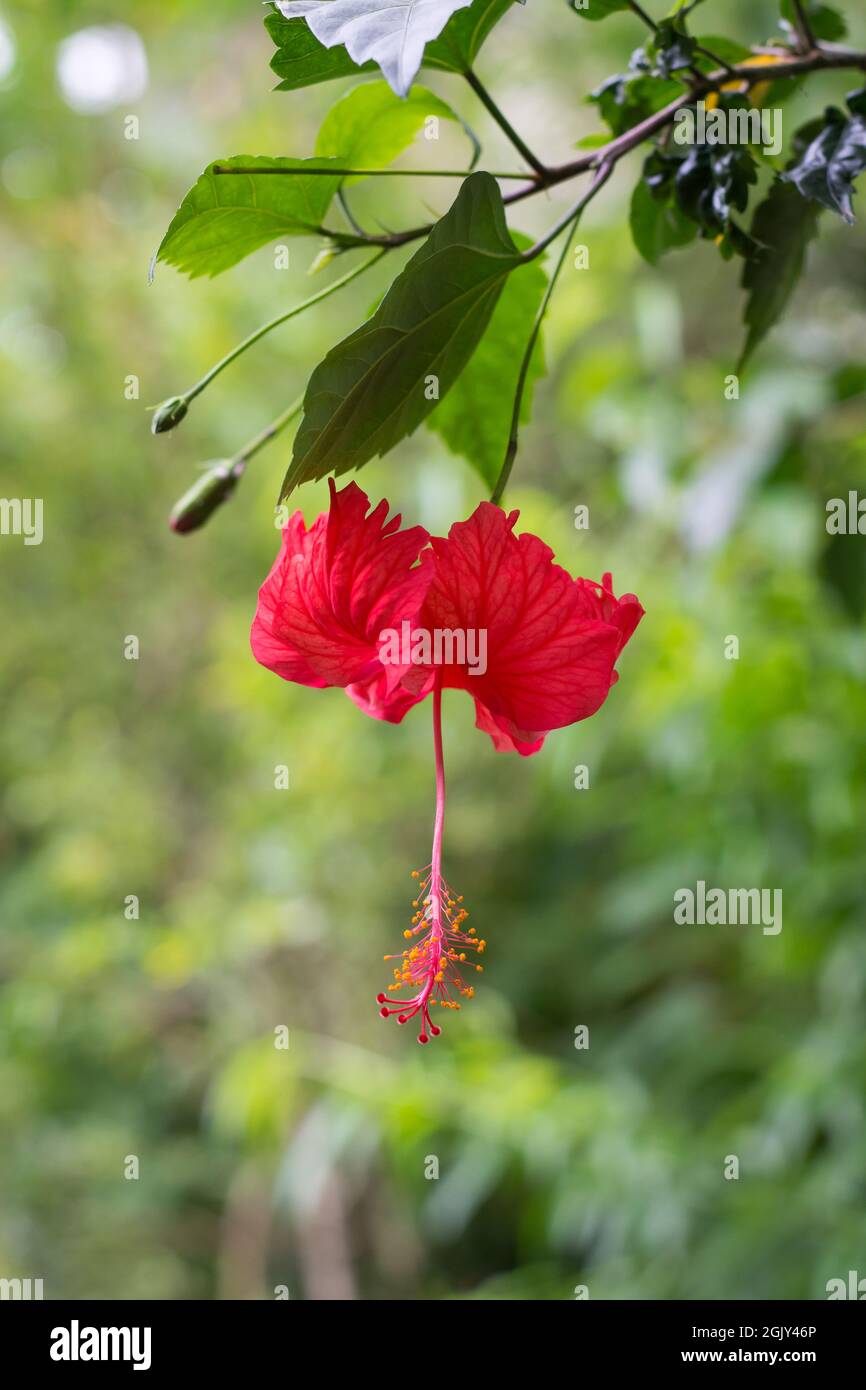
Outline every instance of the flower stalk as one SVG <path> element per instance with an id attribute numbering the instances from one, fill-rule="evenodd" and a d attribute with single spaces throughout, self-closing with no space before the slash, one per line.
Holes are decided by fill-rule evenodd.
<path id="1" fill-rule="evenodd" d="M 199 381 L 179 396 L 171 397 L 155 409 L 151 428 L 154 434 L 166 432 L 174 428 L 186 416 L 190 403 L 227 367 L 257 342 L 271 331 L 332 295 L 369 269 L 383 257 L 389 248 L 383 247 L 372 256 L 329 285 L 265 323 L 248 336 L 214 365 Z"/>
<path id="2" fill-rule="evenodd" d="M 468 959 L 471 953 L 482 954 L 487 941 L 477 939 L 475 928 L 463 929 L 468 913 L 462 906 L 462 896 L 454 896 L 441 872 L 446 796 L 442 727 L 442 673 L 439 669 L 433 689 L 433 721 L 436 799 L 431 864 L 424 870 L 414 870 L 412 876 L 420 881 L 419 891 L 413 905 L 417 910 L 403 936 L 408 940 L 421 935 L 419 944 L 406 948 L 399 956 L 387 955 L 384 960 L 397 960 L 391 992 L 414 986 L 417 992 L 409 1000 L 389 1000 L 385 993 L 376 996 L 383 1019 L 395 1015 L 401 1026 L 416 1017 L 420 1018 L 419 1044 L 425 1045 L 443 1030 L 431 1020 L 430 1008 L 437 1006 L 458 1010 L 461 1006 L 451 992 L 468 999 L 474 997 L 474 988 L 464 981 L 461 969 L 481 972 L 484 967 Z"/>

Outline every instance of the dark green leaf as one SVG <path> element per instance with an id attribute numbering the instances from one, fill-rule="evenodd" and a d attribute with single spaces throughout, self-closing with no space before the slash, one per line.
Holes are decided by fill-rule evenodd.
<path id="1" fill-rule="evenodd" d="M 849 223 L 854 221 L 852 201 L 854 179 L 866 169 L 866 89 L 849 94 L 847 99 L 850 115 L 831 107 L 827 109 L 823 126 L 794 165 L 782 176 L 796 187 L 802 196 L 841 214 Z"/>
<path id="2" fill-rule="evenodd" d="M 819 0 L 805 0 L 804 6 L 810 26 L 815 37 L 822 41 L 837 42 L 847 35 L 847 24 L 845 18 L 834 8 L 819 2 Z M 787 28 L 792 31 L 796 26 L 796 8 L 791 0 L 782 0 L 781 14 Z"/>
<path id="3" fill-rule="evenodd" d="M 569 5 L 572 10 L 583 18 L 593 21 L 599 21 L 614 13 L 629 10 L 628 0 L 568 0 Z"/>
<path id="4" fill-rule="evenodd" d="M 705 236 L 715 237 L 725 232 L 734 211 L 742 212 L 747 207 L 750 187 L 758 177 L 754 159 L 746 147 L 693 146 L 676 169 L 674 176 L 675 195 L 680 209 L 700 225 Z"/>
<path id="5" fill-rule="evenodd" d="M 392 285 L 373 317 L 329 352 L 312 374 L 305 396 L 303 420 L 295 438 L 292 462 L 283 484 L 281 498 L 303 481 L 359 468 L 370 459 L 387 452 L 401 439 L 414 431 L 436 405 L 435 384 L 440 398 L 445 396 L 466 365 L 484 333 L 508 274 L 520 264 L 520 255 L 509 235 L 498 185 L 488 173 L 476 173 L 464 182 L 455 202 Z"/>
<path id="6" fill-rule="evenodd" d="M 453 14 L 469 4 L 471 0 L 277 0 L 277 8 L 285 18 L 303 17 L 316 38 L 328 49 L 342 44 L 355 64 L 373 60 L 379 65 L 386 80 L 398 96 L 406 97 L 422 61 L 425 45 L 439 36 Z"/>
<path id="7" fill-rule="evenodd" d="M 742 283 L 748 295 L 744 316 L 748 332 L 737 370 L 743 369 L 757 346 L 782 315 L 803 270 L 808 243 L 817 233 L 819 208 L 804 199 L 788 184 L 777 178 L 763 202 L 756 207 L 750 232 L 758 248 L 745 261 Z"/>
<path id="8" fill-rule="evenodd" d="M 683 92 L 683 87 L 678 81 L 656 77 L 641 73 L 630 73 L 610 78 L 593 92 L 589 100 L 597 104 L 601 115 L 615 136 L 622 134 L 668 104 Z"/>
<path id="9" fill-rule="evenodd" d="M 303 18 L 287 19 L 277 13 L 270 13 L 265 20 L 265 25 L 277 49 L 269 65 L 281 80 L 276 90 L 294 90 L 338 78 L 376 70 L 376 64 L 370 61 L 360 67 L 352 61 L 343 47 L 326 49 L 313 34 Z"/>
<path id="10" fill-rule="evenodd" d="M 467 71 L 472 65 L 489 33 L 512 6 L 515 0 L 474 0 L 469 8 L 457 11 L 451 18 L 440 36 L 425 48 L 424 66 L 459 73 Z"/>
<path id="11" fill-rule="evenodd" d="M 548 281 L 539 259 L 510 273 L 480 344 L 453 387 L 428 418 L 428 427 L 439 434 L 452 452 L 466 458 L 492 489 L 499 475 L 508 439 L 520 366 Z M 524 423 L 530 419 L 534 384 L 544 372 L 543 350 L 540 335 L 531 357 L 521 404 L 520 419 Z M 514 233 L 514 240 L 522 250 L 529 244 L 529 239 Z"/>
<path id="12" fill-rule="evenodd" d="M 217 175 L 213 168 L 303 169 L 306 164 L 322 167 L 336 162 L 323 159 L 303 160 L 242 155 L 216 162 L 205 171 L 182 202 L 159 247 L 157 258 L 194 277 L 203 275 L 214 276 L 278 237 L 316 233 L 340 182 L 339 176 L 294 174 Z"/>
<path id="13" fill-rule="evenodd" d="M 675 204 L 680 213 L 695 223 L 705 238 L 723 239 L 719 246 L 724 254 L 745 252 L 749 242 L 748 235 L 732 224 L 732 213 L 744 211 L 748 203 L 750 186 L 757 180 L 757 167 L 749 149 L 744 148 L 703 145 L 692 145 L 684 156 L 659 149 L 654 150 L 644 164 L 643 179 L 655 199 Z"/>
<path id="14" fill-rule="evenodd" d="M 649 51 L 655 62 L 656 69 L 663 77 L 668 78 L 675 72 L 691 65 L 695 54 L 696 40 L 686 33 L 683 18 L 676 17 L 662 20 L 657 26 L 654 38 L 649 47 Z"/>
<path id="15" fill-rule="evenodd" d="M 630 225 L 634 243 L 641 256 L 651 264 L 655 265 L 666 251 L 686 245 L 698 235 L 698 225 L 683 213 L 671 197 L 656 197 L 646 182 L 642 179 L 636 186 L 632 197 L 630 213 Z"/>
<path id="16" fill-rule="evenodd" d="M 728 222 L 723 233 L 716 238 L 716 244 L 720 254 L 725 260 L 731 260 L 735 255 L 745 259 L 755 256 L 761 248 L 749 233 L 732 218 Z"/>

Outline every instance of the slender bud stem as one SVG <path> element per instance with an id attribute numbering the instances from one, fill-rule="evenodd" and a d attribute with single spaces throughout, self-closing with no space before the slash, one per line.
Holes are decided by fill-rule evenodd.
<path id="1" fill-rule="evenodd" d="M 204 390 L 211 381 L 232 362 L 272 330 L 322 301 L 345 286 L 375 264 L 385 253 L 388 248 L 383 248 L 369 259 L 356 266 L 352 270 L 323 289 L 269 321 L 256 330 L 219 361 L 192 387 L 187 390 L 181 398 L 187 405 Z"/>
<path id="2" fill-rule="evenodd" d="M 300 414 L 304 403 L 303 393 L 283 412 L 279 415 L 264 429 L 245 444 L 232 460 L 233 465 L 244 465 Z"/>
<path id="3" fill-rule="evenodd" d="M 512 470 L 517 451 L 521 409 L 528 371 L 535 345 L 558 278 L 568 256 L 576 229 L 585 206 L 606 181 L 612 172 L 613 166 L 603 164 L 583 196 L 560 223 L 536 246 L 526 253 L 526 259 L 533 259 L 557 235 L 566 227 L 570 229 L 535 319 L 520 367 L 512 414 L 511 426 L 503 464 L 491 497 L 493 503 L 499 505 Z"/>

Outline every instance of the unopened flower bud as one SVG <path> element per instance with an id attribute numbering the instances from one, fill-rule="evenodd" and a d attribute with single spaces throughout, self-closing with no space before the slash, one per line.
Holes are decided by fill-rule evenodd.
<path id="1" fill-rule="evenodd" d="M 157 434 L 169 431 L 177 426 L 187 414 L 188 404 L 184 397 L 174 396 L 161 403 L 154 411 L 151 424 L 152 433 Z"/>
<path id="2" fill-rule="evenodd" d="M 243 472 L 243 464 L 233 464 L 232 460 L 219 460 L 208 467 L 186 493 L 176 503 L 170 515 L 170 526 L 175 532 L 184 534 L 198 529 L 205 524 L 215 510 L 231 496 Z"/>

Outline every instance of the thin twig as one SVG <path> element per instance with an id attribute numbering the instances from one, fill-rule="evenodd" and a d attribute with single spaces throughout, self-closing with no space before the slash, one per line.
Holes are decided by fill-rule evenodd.
<path id="1" fill-rule="evenodd" d="M 785 58 L 774 64 L 770 74 L 766 66 L 738 64 L 702 76 L 667 105 L 599 148 L 563 165 L 549 167 L 543 177 L 539 176 L 503 199 L 505 205 L 512 205 L 609 162 L 615 162 L 672 123 L 678 111 L 732 79 L 742 83 L 747 89 L 772 77 L 774 81 L 822 70 L 847 69 L 866 69 L 866 53 L 831 45 L 825 45 L 811 54 Z M 369 243 L 398 247 L 428 235 L 432 228 L 432 223 L 383 236 L 369 239 Z"/>
<path id="2" fill-rule="evenodd" d="M 536 259 L 572 222 L 576 222 L 585 207 L 607 181 L 613 171 L 616 162 L 612 160 L 600 165 L 589 187 L 563 217 L 536 243 L 522 254 L 522 260 L 527 263 Z"/>
<path id="3" fill-rule="evenodd" d="M 866 53 L 827 43 L 810 53 L 781 59 L 773 64 L 771 75 L 764 65 L 729 64 L 712 73 L 704 74 L 667 105 L 603 146 L 563 165 L 545 168 L 522 187 L 504 198 L 506 206 L 516 203 L 609 162 L 616 162 L 624 155 L 667 127 L 674 119 L 678 111 L 728 81 L 736 80 L 748 89 L 771 78 L 775 81 L 823 70 L 856 69 L 866 70 Z M 314 229 L 345 246 L 364 245 L 396 248 L 428 235 L 433 224 L 427 224 L 384 235 L 353 236 L 324 228 Z M 466 171 L 409 171 L 305 170 L 270 170 L 270 172 L 313 172 L 349 175 L 353 173 L 402 175 L 407 176 L 417 173 L 465 177 Z M 243 171 L 215 166 L 214 172 L 226 173 L 245 172 L 252 174 L 264 172 L 259 167 Z M 508 173 L 493 176 L 505 179 L 530 177 Z M 755 52 L 778 52 L 782 51 L 757 48 Z"/>

